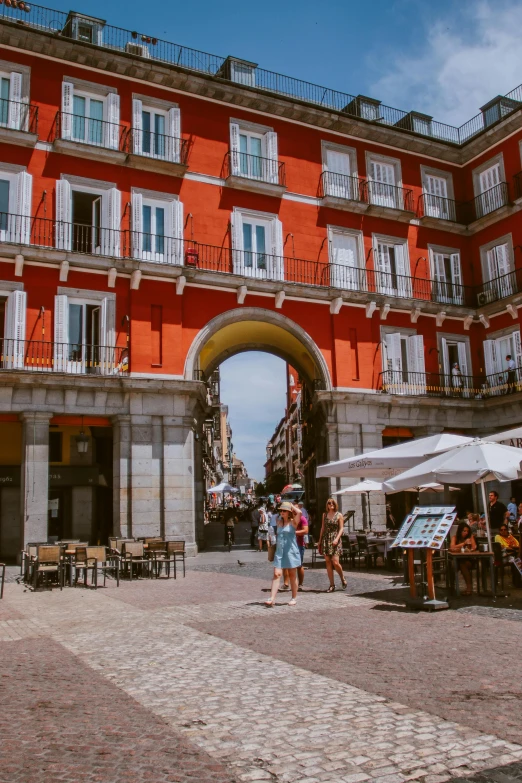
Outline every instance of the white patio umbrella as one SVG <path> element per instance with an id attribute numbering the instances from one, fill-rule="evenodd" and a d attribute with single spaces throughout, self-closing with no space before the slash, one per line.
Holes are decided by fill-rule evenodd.
<path id="1" fill-rule="evenodd" d="M 449 433 L 441 433 L 434 435 L 406 442 L 323 465 L 317 468 L 317 478 L 330 477 L 360 477 L 380 479 L 386 479 L 397 474 L 397 470 L 405 470 L 414 466 L 431 456 L 448 450 L 462 444 L 472 442 L 472 438 L 462 436 Z"/>
<path id="2" fill-rule="evenodd" d="M 504 481 L 516 480 L 522 476 L 522 449 L 475 438 L 472 442 L 454 448 L 442 454 L 437 455 L 422 463 L 385 482 L 385 491 L 402 490 L 414 484 L 424 484 L 431 481 L 443 483 L 470 484 L 476 483 L 481 485 L 482 498 L 486 517 L 488 542 L 491 550 L 492 545 L 488 503 L 486 501 L 485 482 L 493 480 Z"/>
<path id="3" fill-rule="evenodd" d="M 368 502 L 369 525 L 371 531 L 372 527 L 371 513 L 370 496 L 370 492 L 386 492 L 384 483 L 369 479 L 365 479 L 355 484 L 334 493 L 334 495 L 355 494 L 361 494 L 366 493 Z M 443 491 L 444 487 L 441 485 L 433 482 L 423 486 L 411 488 L 413 492 Z M 388 490 L 389 495 L 393 493 Z M 397 492 L 402 490 L 394 490 Z"/>
<path id="4" fill-rule="evenodd" d="M 219 494 L 228 493 L 233 494 L 238 492 L 239 490 L 225 482 L 221 483 L 208 489 L 206 493 L 215 494 Z"/>
<path id="5" fill-rule="evenodd" d="M 517 427 L 512 429 L 491 435 L 485 436 L 485 439 L 489 441 L 497 442 L 497 443 L 506 441 L 522 439 L 522 427 Z"/>

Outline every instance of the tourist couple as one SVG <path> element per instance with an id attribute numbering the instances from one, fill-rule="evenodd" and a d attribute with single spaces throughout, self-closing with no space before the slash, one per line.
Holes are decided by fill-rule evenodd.
<path id="1" fill-rule="evenodd" d="M 305 546 L 305 537 L 308 533 L 308 523 L 303 524 L 301 508 L 286 501 L 279 506 L 279 518 L 277 524 L 277 543 L 273 562 L 274 570 L 270 597 L 264 604 L 269 607 L 274 606 L 283 570 L 288 570 L 288 574 L 292 595 L 289 606 L 295 606 L 297 601 L 298 582 L 297 577 L 297 569 L 303 569 Z M 329 497 L 322 520 L 321 531 L 318 544 L 318 552 L 325 557 L 327 571 L 330 582 L 330 586 L 327 592 L 335 591 L 334 576 L 334 568 L 340 577 L 344 589 L 347 585 L 339 560 L 342 550 L 341 539 L 344 523 L 343 516 L 338 510 L 337 502 Z"/>

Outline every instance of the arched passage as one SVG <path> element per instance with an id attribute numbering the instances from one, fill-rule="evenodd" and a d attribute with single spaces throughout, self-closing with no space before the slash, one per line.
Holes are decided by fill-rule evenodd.
<path id="1" fill-rule="evenodd" d="M 306 381 L 312 386 L 317 380 L 326 391 L 332 388 L 330 372 L 327 364 L 319 348 L 305 330 L 293 321 L 282 314 L 261 308 L 251 307 L 228 311 L 212 319 L 198 334 L 194 340 L 188 353 L 185 368 L 185 379 L 193 379 L 196 370 L 201 370 L 206 378 L 225 359 L 238 353 L 250 350 L 265 351 L 278 356 L 295 367 Z"/>

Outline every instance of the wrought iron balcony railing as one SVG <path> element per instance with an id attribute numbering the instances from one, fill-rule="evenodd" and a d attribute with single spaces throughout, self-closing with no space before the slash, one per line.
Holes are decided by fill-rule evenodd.
<path id="1" fill-rule="evenodd" d="M 405 211 L 414 212 L 413 192 L 409 189 L 375 181 L 367 181 L 364 186 L 365 195 L 363 200 L 367 201 L 371 205 Z"/>
<path id="2" fill-rule="evenodd" d="M 377 390 L 393 395 L 443 397 L 455 399 L 486 399 L 492 397 L 510 394 L 522 391 L 522 368 L 518 367 L 511 372 L 507 370 L 490 375 L 474 376 L 450 374 L 408 372 L 391 370 L 380 373 L 377 386 Z"/>
<path id="3" fill-rule="evenodd" d="M 65 38 L 75 39 L 85 44 L 151 60 L 228 81 L 238 82 L 243 89 L 251 88 L 278 95 L 357 118 L 367 122 L 393 127 L 397 130 L 454 144 L 462 144 L 491 127 L 519 108 L 522 100 L 522 86 L 501 97 L 502 107 L 494 117 L 481 112 L 459 128 L 433 120 L 411 123 L 411 113 L 384 105 L 380 102 L 349 94 L 256 67 L 252 67 L 243 72 L 231 69 L 229 59 L 168 42 L 149 35 L 105 24 L 95 31 L 88 28 L 86 36 L 80 37 L 77 26 L 72 23 L 70 14 L 30 3 L 9 0 L 9 4 L 5 3 L 0 4 L 0 20 L 17 24 Z"/>
<path id="4" fill-rule="evenodd" d="M 166 161 L 183 165 L 187 165 L 188 149 L 188 141 L 184 139 L 140 129 L 128 129 L 125 139 L 125 151 L 129 153 Z"/>
<path id="5" fill-rule="evenodd" d="M 501 182 L 485 192 L 480 194 L 470 201 L 466 206 L 468 212 L 467 217 L 467 224 L 471 223 L 493 212 L 510 203 L 509 188 L 507 182 Z"/>
<path id="6" fill-rule="evenodd" d="M 117 151 L 125 151 L 125 142 L 128 129 L 123 125 L 110 122 L 100 119 L 92 118 L 77 114 L 72 114 L 59 111 L 56 115 L 51 134 L 51 141 L 59 140 L 75 142 Z"/>
<path id="7" fill-rule="evenodd" d="M 522 291 L 522 268 L 517 268 L 506 274 L 483 283 L 477 287 L 476 294 L 476 306 L 482 306 L 509 297 Z"/>
<path id="8" fill-rule="evenodd" d="M 109 375 L 116 376 L 129 374 L 129 351 L 127 347 L 121 347 L 79 344 L 73 344 L 28 340 L 24 341 L 11 338 L 1 338 L 0 343 L 0 370 L 11 370 L 46 373 L 62 373 L 80 375 Z"/>
<path id="9" fill-rule="evenodd" d="M 432 195 L 424 192 L 419 198 L 417 211 L 418 217 L 428 217 L 448 221 L 460 223 L 466 225 L 468 221 L 469 210 L 466 208 L 466 204 L 448 198 Z"/>
<path id="10" fill-rule="evenodd" d="M 226 180 L 230 176 L 243 178 L 284 187 L 286 186 L 285 164 L 277 160 L 258 156 L 236 151 L 231 151 L 226 154 L 223 170 L 223 176 Z"/>
<path id="11" fill-rule="evenodd" d="M 347 175 L 329 171 L 325 171 L 321 174 L 319 190 L 319 198 L 330 197 L 352 201 L 360 202 L 364 200 L 366 194 L 365 187 L 365 183 L 359 179 L 356 175 Z"/>
<path id="12" fill-rule="evenodd" d="M 38 133 L 38 107 L 29 103 L 19 102 L 4 99 L 0 99 L 0 128 L 7 128 L 17 131 L 22 131 L 34 134 Z"/>

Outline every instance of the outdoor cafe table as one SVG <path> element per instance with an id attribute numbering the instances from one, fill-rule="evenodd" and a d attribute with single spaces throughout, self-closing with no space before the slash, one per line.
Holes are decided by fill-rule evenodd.
<path id="1" fill-rule="evenodd" d="M 459 578 L 459 559 L 467 559 L 477 562 L 477 591 L 480 592 L 481 578 L 482 576 L 482 589 L 485 593 L 486 587 L 486 574 L 485 567 L 489 564 L 492 597 L 496 597 L 494 563 L 494 553 L 489 551 L 472 551 L 474 552 L 456 553 L 448 552 L 447 555 L 449 560 L 447 572 L 449 580 L 453 574 L 453 585 L 447 585 L 457 597 L 460 597 Z M 449 566 L 452 560 L 453 569 Z"/>
<path id="2" fill-rule="evenodd" d="M 375 545 L 386 562 L 388 562 L 388 558 L 390 553 L 391 547 L 397 536 L 377 536 L 369 534 L 358 534 L 361 535 L 366 535 L 367 541 L 369 545 Z M 357 533 L 349 533 L 349 538 L 350 542 L 356 543 L 357 539 Z"/>

